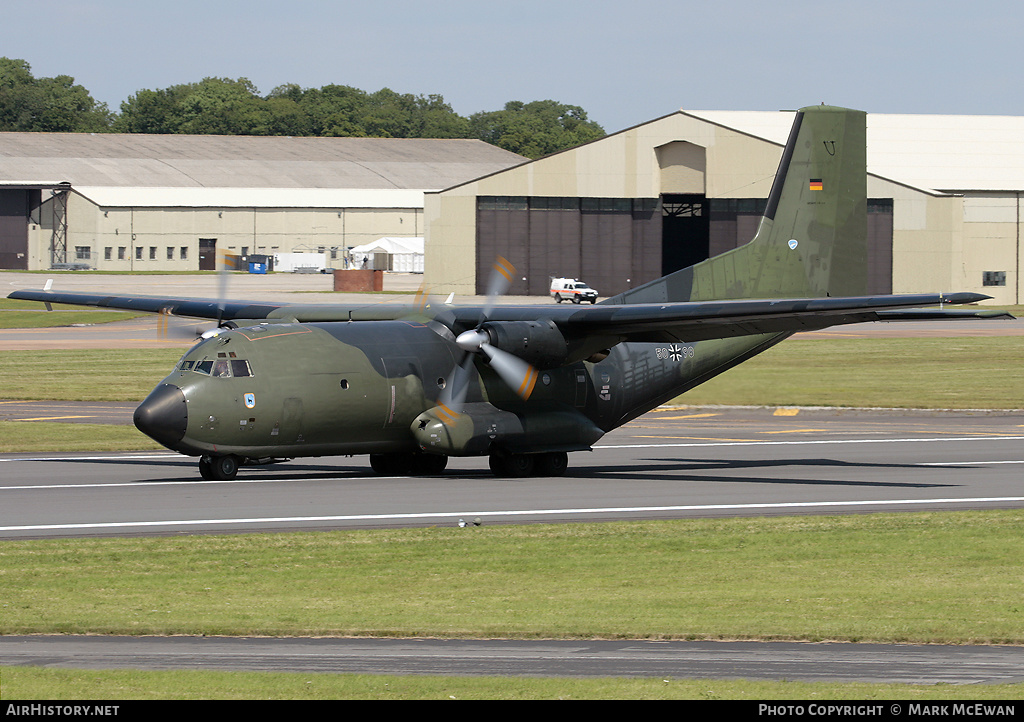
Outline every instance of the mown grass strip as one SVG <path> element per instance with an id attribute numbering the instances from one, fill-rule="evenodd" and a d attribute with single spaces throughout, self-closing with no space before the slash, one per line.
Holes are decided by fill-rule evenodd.
<path id="1" fill-rule="evenodd" d="M 0 329 L 46 328 L 77 325 L 90 325 L 130 319 L 147 314 L 131 312 L 97 309 L 92 307 L 52 304 L 53 311 L 46 311 L 41 303 L 32 301 L 23 301 L 5 298 L 0 298 Z"/>
<path id="2" fill-rule="evenodd" d="M 8 541 L 0 545 L 0 634 L 52 633 L 569 638 L 781 639 L 958 643 L 1024 643 L 1024 575 L 1021 571 L 1024 510 L 822 517 L 687 520 L 663 522 L 501 526 L 157 538 Z"/>
<path id="3" fill-rule="evenodd" d="M 114 425 L 83 423 L 8 421 L 0 421 L 0 453 L 61 451 L 66 452 L 94 452 L 150 450 L 163 448 L 131 425 Z"/>
<path id="4" fill-rule="evenodd" d="M 171 370 L 182 353 L 181 348 L 138 349 L 124 348 L 105 349 L 44 350 L 36 351 L 0 351 L 0 398 L 38 400 L 98 401 L 141 401 Z"/>
<path id="5" fill-rule="evenodd" d="M 1024 375 L 1019 371 L 1024 352 L 1024 336 L 986 337 L 866 339 L 790 339 L 678 398 L 677 402 L 692 405 L 816 406 L 963 409 L 999 409 L 1024 407 Z"/>
<path id="6" fill-rule="evenodd" d="M 242 700 L 253 699 L 326 700 L 790 700 L 941 700 L 954 701 L 991 700 L 1019 700 L 1024 692 L 1024 684 L 974 685 L 931 685 L 806 683 L 789 681 L 769 682 L 734 680 L 696 680 L 611 678 L 605 679 L 555 678 L 403 676 L 383 675 L 194 671 L 78 670 L 49 668 L 11 667 L 0 669 L 0 680 L 5 700 Z"/>

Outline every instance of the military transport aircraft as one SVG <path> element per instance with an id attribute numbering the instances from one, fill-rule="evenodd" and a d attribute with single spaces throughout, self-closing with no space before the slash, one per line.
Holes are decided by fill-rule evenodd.
<path id="1" fill-rule="evenodd" d="M 140 296 L 123 297 L 38 290 L 15 291 L 11 298 L 137 310 L 216 320 L 220 330 L 194 345 L 134 413 L 136 427 L 170 449 L 199 458 L 200 474 L 207 479 L 233 479 L 240 465 L 316 456 L 369 454 L 371 468 L 381 475 L 434 474 L 444 470 L 449 456 L 488 456 L 491 470 L 498 476 L 561 475 L 567 470 L 567 452 L 586 450 L 610 431 L 782 341 L 795 332 L 865 321 L 997 316 L 1005 313 L 943 310 L 942 305 L 970 303 L 989 297 L 972 293 L 867 296 L 866 113 L 818 105 L 798 111 L 756 235 L 748 244 L 588 307 L 498 305 L 494 301 L 515 271 L 499 260 L 485 306 L 389 305 L 364 306 L 279 304 Z"/>

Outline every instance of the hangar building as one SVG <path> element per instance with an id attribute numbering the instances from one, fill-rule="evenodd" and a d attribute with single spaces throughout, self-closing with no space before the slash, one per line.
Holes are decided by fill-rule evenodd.
<path id="1" fill-rule="evenodd" d="M 521 163 L 526 159 L 477 140 L 455 140 L 41 133 L 0 133 L 0 268 L 39 270 L 64 266 L 127 271 L 213 269 L 221 250 L 239 256 L 293 252 L 326 252 L 334 267 L 342 267 L 345 249 L 387 237 L 422 237 L 424 192 L 444 188 Z"/>
<path id="2" fill-rule="evenodd" d="M 483 292 L 495 256 L 505 256 L 519 269 L 511 295 L 544 295 L 551 276 L 580 278 L 606 296 L 615 294 L 747 242 L 754 236 L 795 112 L 680 111 L 578 147 L 512 167 L 425 196 L 426 282 L 437 291 Z M 993 304 L 1021 303 L 1021 193 L 1024 189 L 1024 118 L 988 116 L 867 115 L 869 273 L 870 293 L 977 291 L 993 296 Z"/>

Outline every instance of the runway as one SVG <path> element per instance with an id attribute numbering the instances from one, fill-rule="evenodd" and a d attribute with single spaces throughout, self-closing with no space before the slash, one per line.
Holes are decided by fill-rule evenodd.
<path id="1" fill-rule="evenodd" d="M 94 669 L 135 668 L 163 670 L 194 669 L 279 672 L 465 676 L 597 677 L 643 677 L 659 679 L 729 679 L 922 684 L 1004 684 L 1024 681 L 1024 650 L 1012 647 L 760 642 L 606 640 L 329 639 L 188 637 L 0 636 L 0 665 L 24 665 Z"/>
<path id="2" fill-rule="evenodd" d="M 232 482 L 201 481 L 195 460 L 168 452 L 93 454 L 0 455 L 0 538 L 148 535 L 452 525 L 460 523 L 565 523 L 607 520 L 1005 508 L 1024 508 L 1020 475 L 1024 461 L 1024 418 L 1014 413 L 786 409 L 668 408 L 655 411 L 607 435 L 592 451 L 572 454 L 568 474 L 558 478 L 499 479 L 489 474 L 484 458 L 452 459 L 445 473 L 434 477 L 378 477 L 370 473 L 366 457 L 316 458 L 242 469 Z"/>

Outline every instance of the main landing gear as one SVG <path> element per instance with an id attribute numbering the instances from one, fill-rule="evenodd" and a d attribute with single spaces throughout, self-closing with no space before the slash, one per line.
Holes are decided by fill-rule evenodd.
<path id="1" fill-rule="evenodd" d="M 568 457 L 566 452 L 552 452 L 536 454 L 518 454 L 498 451 L 489 455 L 489 466 L 495 476 L 505 478 L 546 477 L 556 477 L 565 475 L 568 465 Z M 443 455 L 412 453 L 390 453 L 388 454 L 370 454 L 370 463 L 374 472 L 382 476 L 422 476 L 440 474 L 446 468 L 448 457 Z"/>
<path id="2" fill-rule="evenodd" d="M 551 452 L 536 454 L 525 454 L 507 453 L 498 451 L 491 454 L 489 458 L 489 465 L 492 472 L 498 477 L 521 478 L 533 476 L 546 477 L 556 477 L 565 475 L 568 465 L 567 452 Z"/>
<path id="3" fill-rule="evenodd" d="M 370 454 L 370 465 L 374 472 L 382 476 L 412 476 L 433 475 L 442 473 L 447 465 L 448 459 L 446 455 L 411 453 L 390 453 L 386 454 Z"/>
<path id="4" fill-rule="evenodd" d="M 566 452 L 551 452 L 536 454 L 521 454 L 496 451 L 489 456 L 489 467 L 496 477 L 506 478 L 545 477 L 558 477 L 565 475 L 568 465 L 568 458 Z M 444 455 L 413 453 L 370 454 L 370 463 L 374 472 L 382 476 L 423 476 L 441 474 L 447 466 L 448 457 Z M 199 461 L 199 469 L 202 479 L 224 481 L 234 479 L 244 459 L 235 455 L 212 456 L 204 454 Z"/>

